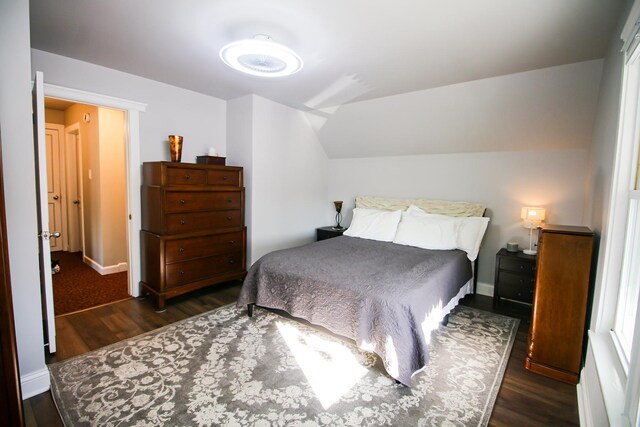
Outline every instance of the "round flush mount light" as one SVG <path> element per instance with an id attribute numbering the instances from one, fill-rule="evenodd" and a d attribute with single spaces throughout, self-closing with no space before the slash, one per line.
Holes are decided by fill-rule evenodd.
<path id="1" fill-rule="evenodd" d="M 272 41 L 271 37 L 264 35 L 256 35 L 253 39 L 239 40 L 226 45 L 219 52 L 220 57 L 225 64 L 238 71 L 255 76 L 266 77 L 279 77 L 291 75 L 301 70 L 303 66 L 303 61 L 294 51 L 287 47 Z"/>

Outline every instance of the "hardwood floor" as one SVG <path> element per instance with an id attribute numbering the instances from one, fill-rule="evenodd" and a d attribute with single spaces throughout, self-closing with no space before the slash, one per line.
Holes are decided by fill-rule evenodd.
<path id="1" fill-rule="evenodd" d="M 146 299 L 140 300 L 132 299 L 57 318 L 58 352 L 47 359 L 47 363 L 54 363 L 122 340 L 207 311 L 234 302 L 239 294 L 240 286 L 237 281 L 227 285 L 205 289 L 173 299 L 167 305 L 167 311 L 160 313 L 155 312 L 150 300 Z M 491 298 L 478 295 L 466 297 L 462 304 L 489 311 L 493 311 L 522 319 L 489 425 L 494 426 L 579 426 L 575 387 L 527 371 L 524 366 L 528 327 L 528 311 L 520 309 L 518 304 L 504 305 L 494 311 Z M 24 401 L 26 426 L 63 426 L 50 393 L 47 392 Z"/>
<path id="2" fill-rule="evenodd" d="M 492 308 L 492 298 L 480 295 L 469 295 L 460 303 L 465 305 L 521 319 L 517 334 L 500 390 L 498 394 L 489 424 L 491 426 L 580 426 L 579 419 L 576 386 L 560 382 L 528 371 L 524 368 L 531 311 L 523 305 L 506 301 L 496 308 Z"/>

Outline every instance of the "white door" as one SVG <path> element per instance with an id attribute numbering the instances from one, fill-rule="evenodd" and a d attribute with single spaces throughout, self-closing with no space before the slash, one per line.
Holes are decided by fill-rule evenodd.
<path id="1" fill-rule="evenodd" d="M 32 93 L 35 154 L 36 158 L 36 182 L 38 217 L 39 261 L 42 299 L 44 297 L 43 312 L 45 324 L 45 343 L 48 347 L 50 353 L 54 353 L 56 349 L 55 318 L 54 313 L 53 291 L 51 271 L 51 260 L 49 239 L 51 234 L 48 229 L 48 203 L 46 153 L 46 142 L 44 116 L 44 99 L 43 72 L 36 72 Z"/>
<path id="2" fill-rule="evenodd" d="M 56 232 L 61 231 L 63 222 L 62 213 L 62 200 L 61 173 L 60 169 L 61 161 L 61 139 L 60 130 L 56 127 L 51 127 L 45 124 L 46 152 L 47 195 L 49 220 L 48 223 L 48 230 Z M 50 251 L 54 251 L 63 250 L 63 238 L 52 236 L 49 241 L 50 245 Z"/>

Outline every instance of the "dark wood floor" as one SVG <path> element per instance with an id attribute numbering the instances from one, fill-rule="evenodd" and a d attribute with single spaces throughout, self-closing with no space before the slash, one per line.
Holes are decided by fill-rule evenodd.
<path id="1" fill-rule="evenodd" d="M 48 363 L 60 361 L 210 310 L 236 301 L 240 288 L 238 282 L 201 291 L 170 300 L 164 313 L 156 313 L 149 300 L 132 299 L 57 318 L 58 352 L 46 359 Z M 465 297 L 463 304 L 520 318 L 521 322 L 490 422 L 490 426 L 579 426 L 575 387 L 528 372 L 524 367 L 529 311 L 521 309 L 518 304 L 504 305 L 494 311 L 491 298 L 477 295 Z M 48 392 L 25 400 L 24 405 L 27 426 L 63 426 L 49 392 Z"/>

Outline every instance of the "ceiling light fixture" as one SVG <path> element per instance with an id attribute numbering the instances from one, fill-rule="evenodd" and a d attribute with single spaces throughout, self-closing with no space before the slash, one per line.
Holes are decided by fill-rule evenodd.
<path id="1" fill-rule="evenodd" d="M 220 50 L 219 55 L 223 62 L 230 67 L 241 72 L 256 76 L 265 77 L 279 77 L 291 75 L 301 70 L 303 66 L 303 61 L 294 51 L 283 45 L 273 42 L 270 36 L 264 35 L 256 35 L 253 39 L 239 40 L 226 45 Z"/>

